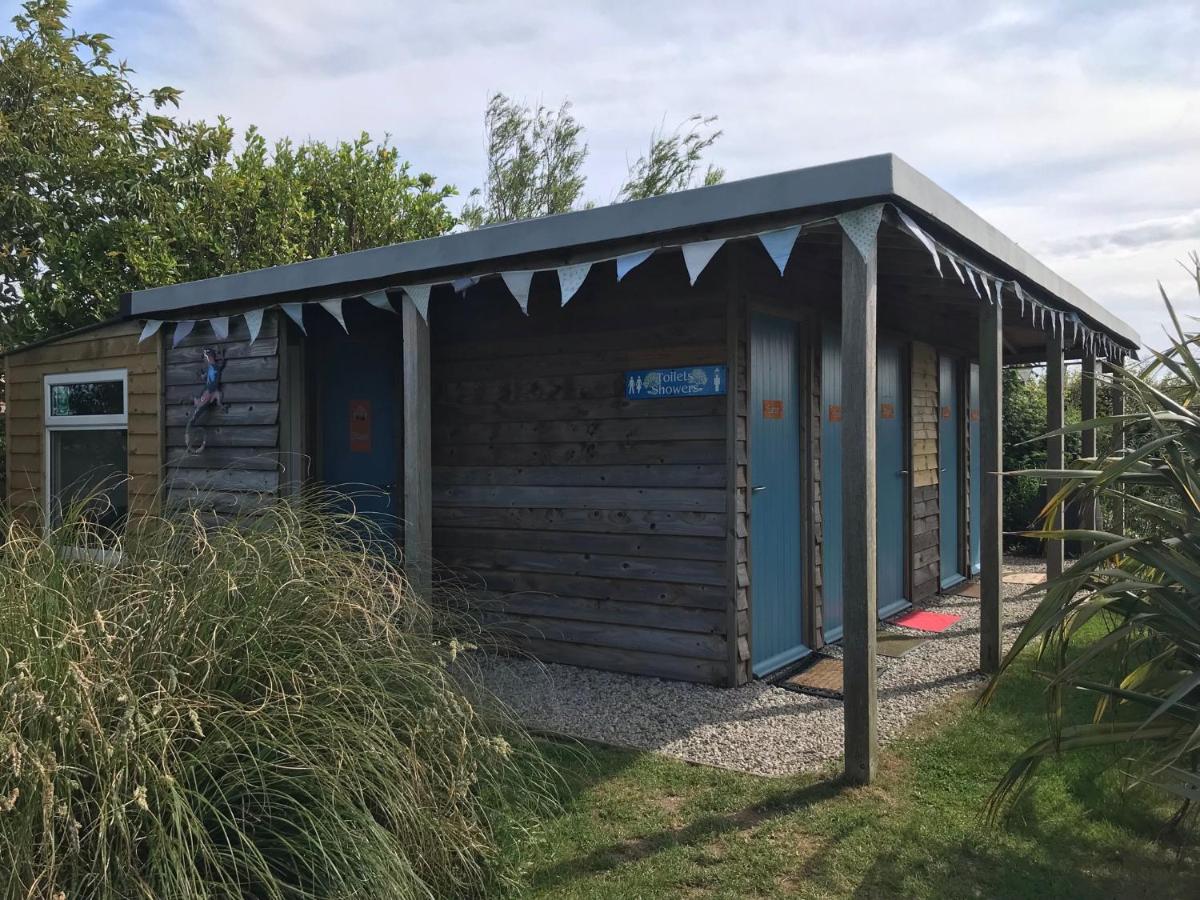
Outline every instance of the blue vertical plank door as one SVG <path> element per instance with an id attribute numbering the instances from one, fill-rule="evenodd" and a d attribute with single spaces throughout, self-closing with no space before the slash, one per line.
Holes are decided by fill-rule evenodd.
<path id="1" fill-rule="evenodd" d="M 822 572 L 822 621 L 824 638 L 828 643 L 840 640 L 843 632 L 842 551 L 842 512 L 841 371 L 840 338 L 835 325 L 826 324 L 822 334 L 821 377 L 821 456 Z"/>
<path id="2" fill-rule="evenodd" d="M 968 402 L 968 416 L 970 476 L 969 523 L 971 575 L 979 574 L 981 568 L 980 541 L 981 515 L 980 420 L 979 381 L 979 365 L 972 362 L 969 369 Z"/>
<path id="3" fill-rule="evenodd" d="M 961 564 L 960 536 L 961 532 L 961 466 L 959 366 L 956 359 L 944 356 L 939 356 L 939 432 L 938 447 L 939 469 L 939 527 L 940 585 L 942 589 L 950 588 L 964 580 Z"/>
<path id="4" fill-rule="evenodd" d="M 880 338 L 877 345 L 877 411 L 876 434 L 877 532 L 877 601 L 879 618 L 889 617 L 908 605 L 907 591 L 906 540 L 907 475 L 905 450 L 907 410 L 902 348 L 896 341 Z"/>
<path id="5" fill-rule="evenodd" d="M 802 494 L 802 424 L 804 408 L 800 374 L 799 329 L 797 322 L 754 312 L 751 322 L 750 370 L 751 518 L 752 664 L 754 675 L 763 676 L 804 656 L 808 652 L 804 632 Z"/>
<path id="6" fill-rule="evenodd" d="M 876 475 L 877 479 L 877 601 L 879 618 L 889 617 L 907 605 L 906 524 L 907 494 L 906 458 L 907 414 L 902 347 L 898 342 L 882 338 L 878 340 L 877 365 Z M 842 513 L 841 361 L 840 338 L 835 324 L 823 330 L 821 375 L 822 411 L 821 442 L 822 553 L 822 618 L 824 638 L 829 642 L 840 640 L 843 632 Z"/>

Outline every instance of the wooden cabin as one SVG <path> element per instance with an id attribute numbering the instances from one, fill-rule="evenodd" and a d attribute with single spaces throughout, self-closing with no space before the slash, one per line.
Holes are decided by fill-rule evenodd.
<path id="1" fill-rule="evenodd" d="M 217 514 L 244 511 L 311 482 L 355 487 L 363 513 L 389 523 L 418 589 L 447 574 L 472 587 L 479 614 L 546 660 L 726 686 L 770 674 L 831 641 L 846 641 L 848 717 L 873 695 L 873 622 L 971 577 L 982 577 L 981 666 L 995 667 L 1000 647 L 1000 366 L 1041 361 L 1060 377 L 1065 358 L 1118 360 L 1138 346 L 1134 331 L 902 161 L 883 155 L 133 294 L 123 299 L 123 321 L 8 355 L 10 500 L 52 502 L 59 484 L 43 468 L 59 437 L 49 393 L 60 378 L 123 371 L 131 498 L 161 493 L 163 504 L 203 506 Z M 222 358 L 223 402 L 190 437 L 185 426 L 203 386 L 204 347 Z"/>

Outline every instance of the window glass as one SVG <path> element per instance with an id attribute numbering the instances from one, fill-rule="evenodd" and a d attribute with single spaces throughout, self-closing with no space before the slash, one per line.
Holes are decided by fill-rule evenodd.
<path id="1" fill-rule="evenodd" d="M 110 528 L 119 528 L 128 513 L 127 458 L 127 432 L 123 428 L 118 430 L 100 429 L 78 430 L 54 430 L 49 432 L 51 513 L 53 525 L 61 522 L 63 511 L 80 501 L 88 501 L 83 515 L 95 524 Z"/>
<path id="2" fill-rule="evenodd" d="M 50 396 L 50 413 L 52 417 L 70 416 L 119 415 L 124 414 L 124 382 L 120 380 L 49 384 Z"/>

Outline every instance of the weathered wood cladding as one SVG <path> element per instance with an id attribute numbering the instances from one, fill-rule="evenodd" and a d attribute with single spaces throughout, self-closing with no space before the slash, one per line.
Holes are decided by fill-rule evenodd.
<path id="1" fill-rule="evenodd" d="M 480 616 L 542 659 L 712 683 L 731 681 L 728 633 L 734 592 L 729 569 L 728 438 L 727 397 L 626 401 L 624 373 L 630 369 L 728 363 L 727 308 L 719 255 L 695 287 L 690 287 L 679 255 L 663 254 L 636 268 L 618 286 L 611 264 L 598 264 L 576 296 L 562 308 L 553 271 L 535 275 L 528 318 L 500 283 L 484 282 L 461 298 L 438 292 L 431 308 L 432 423 L 434 558 L 475 587 Z"/>
<path id="2" fill-rule="evenodd" d="M 132 514 L 156 510 L 162 452 L 158 409 L 161 392 L 160 341 L 157 337 L 139 344 L 140 322 L 122 322 L 61 337 L 57 340 L 8 354 L 5 361 L 7 444 L 7 486 L 9 506 L 30 521 L 39 520 L 44 504 L 45 467 L 44 376 L 62 373 L 125 369 L 128 374 L 128 441 L 129 507 Z"/>
<path id="3" fill-rule="evenodd" d="M 281 458 L 280 430 L 282 399 L 280 391 L 281 325 L 277 311 L 267 311 L 257 340 L 251 345 L 244 318 L 232 317 L 227 339 L 219 340 L 203 321 L 177 347 L 167 346 L 165 353 L 163 411 L 166 435 L 166 461 L 163 486 L 168 507 L 186 507 L 219 516 L 248 511 L 279 496 L 288 462 Z M 189 453 L 185 441 L 185 426 L 193 410 L 193 399 L 203 391 L 204 348 L 214 348 L 225 361 L 221 379 L 224 406 L 209 411 L 193 434 L 193 444 L 205 441 L 202 453 Z"/>
<path id="4" fill-rule="evenodd" d="M 920 601 L 937 593 L 940 577 L 939 542 L 938 382 L 938 355 L 934 347 L 921 342 L 913 342 L 911 350 L 911 503 L 912 601 Z"/>

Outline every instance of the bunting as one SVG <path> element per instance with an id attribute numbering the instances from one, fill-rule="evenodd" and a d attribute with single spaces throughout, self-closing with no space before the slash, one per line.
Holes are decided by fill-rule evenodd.
<path id="1" fill-rule="evenodd" d="M 344 318 L 343 305 L 343 300 L 339 298 L 337 299 L 319 301 L 319 305 L 324 309 L 340 324 L 347 335 L 349 331 Z"/>
<path id="2" fill-rule="evenodd" d="M 264 315 L 264 310 L 260 309 L 247 311 L 244 315 L 250 338 L 250 345 L 253 345 L 259 335 Z"/>
<path id="3" fill-rule="evenodd" d="M 883 204 L 876 204 L 857 210 L 840 214 L 836 217 L 839 224 L 858 250 L 864 261 L 870 258 L 876 246 L 878 228 L 882 218 Z"/>
<path id="4" fill-rule="evenodd" d="M 302 303 L 284 303 L 279 306 L 283 311 L 297 326 L 303 334 L 307 334 L 303 321 Z"/>
<path id="5" fill-rule="evenodd" d="M 564 306 L 572 299 L 582 285 L 588 274 L 592 264 L 588 262 L 559 267 L 557 271 L 561 296 L 560 305 Z"/>
<path id="6" fill-rule="evenodd" d="M 409 296 L 418 312 L 425 321 L 428 322 L 428 310 L 430 299 L 432 284 L 419 284 L 402 288 L 403 292 Z"/>
<path id="7" fill-rule="evenodd" d="M 782 276 L 784 273 L 796 240 L 801 230 L 801 226 L 797 225 L 790 227 L 762 233 L 758 235 L 760 241 Z"/>
<path id="8" fill-rule="evenodd" d="M 158 332 L 163 324 L 163 320 L 152 320 L 146 321 L 139 339 L 139 344 L 143 342 Z"/>
<path id="9" fill-rule="evenodd" d="M 502 272 L 501 276 L 507 288 L 517 301 L 522 312 L 528 315 L 528 303 L 532 280 L 534 274 L 534 270 L 519 270 L 510 272 Z"/>
<path id="10" fill-rule="evenodd" d="M 177 347 L 192 331 L 195 324 L 193 320 L 185 320 L 177 323 L 174 331 L 172 347 Z"/>
<path id="11" fill-rule="evenodd" d="M 227 340 L 229 335 L 229 316 L 214 317 L 209 319 L 209 324 L 214 334 L 218 340 Z"/>
<path id="12" fill-rule="evenodd" d="M 617 281 L 620 282 L 628 272 L 645 262 L 658 248 L 653 248 L 625 254 L 616 258 L 616 273 Z"/>
<path id="13" fill-rule="evenodd" d="M 897 214 L 902 224 L 930 253 L 935 267 L 940 275 L 942 275 L 941 260 L 934 242 L 903 210 L 896 208 Z"/>
<path id="14" fill-rule="evenodd" d="M 384 289 L 365 294 L 364 299 L 371 305 L 382 310 L 390 312 L 396 312 L 391 303 L 387 293 Z"/>
<path id="15" fill-rule="evenodd" d="M 725 244 L 725 239 L 721 238 L 683 245 L 681 249 L 689 278 L 690 284 L 694 286 L 698 278 L 718 251 Z"/>

